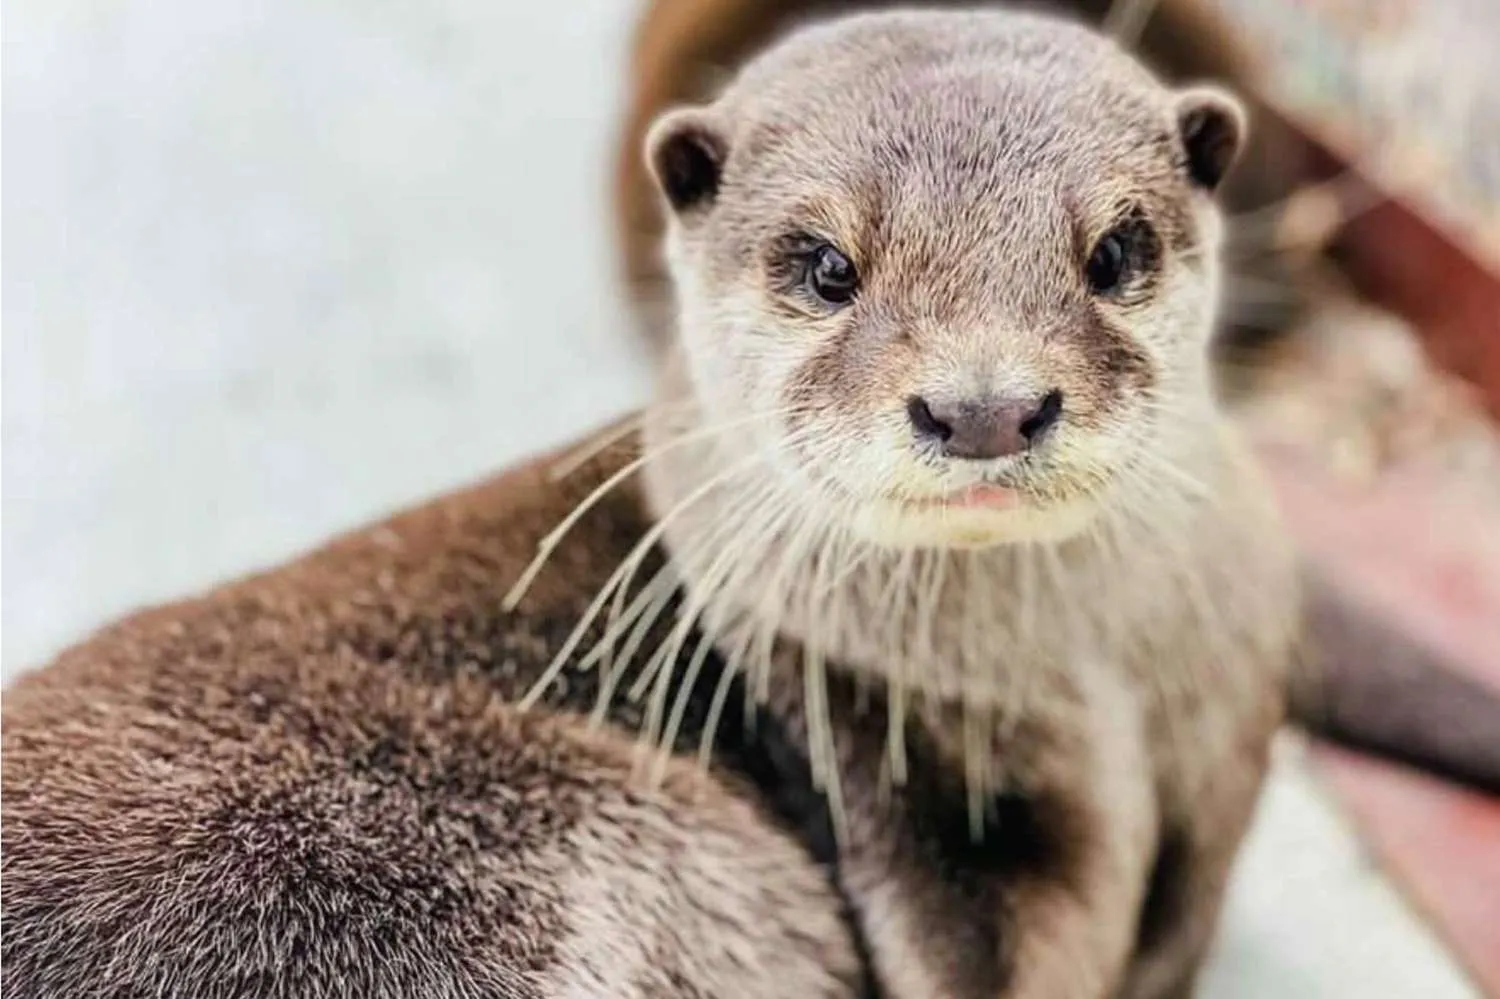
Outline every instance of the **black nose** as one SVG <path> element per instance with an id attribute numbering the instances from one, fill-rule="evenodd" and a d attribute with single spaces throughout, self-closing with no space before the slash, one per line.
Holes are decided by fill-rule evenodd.
<path id="1" fill-rule="evenodd" d="M 1034 444 L 1056 423 L 1062 409 L 1062 394 L 1055 390 L 1038 399 L 1022 400 L 1006 398 L 937 403 L 913 396 L 908 403 L 908 414 L 918 436 L 939 442 L 944 454 L 955 458 L 975 460 L 989 460 L 1021 453 Z"/>

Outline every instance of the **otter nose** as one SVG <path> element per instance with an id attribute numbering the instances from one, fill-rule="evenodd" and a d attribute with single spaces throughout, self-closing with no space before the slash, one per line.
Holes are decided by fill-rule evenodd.
<path id="1" fill-rule="evenodd" d="M 985 460 L 1015 455 L 1036 443 L 1057 420 L 1061 413 L 1062 394 L 1055 390 L 1040 398 L 1021 400 L 1008 398 L 931 402 L 920 397 L 912 397 L 908 402 L 908 415 L 918 437 L 939 442 L 943 453 L 956 459 Z"/>

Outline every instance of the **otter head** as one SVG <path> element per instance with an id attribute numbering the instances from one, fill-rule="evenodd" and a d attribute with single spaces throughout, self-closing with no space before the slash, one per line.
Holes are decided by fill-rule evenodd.
<path id="1" fill-rule="evenodd" d="M 989 11 L 861 14 L 805 30 L 753 60 L 715 103 L 667 112 L 649 132 L 646 154 L 670 216 L 666 249 L 680 316 L 679 350 L 697 402 L 711 421 L 740 421 L 777 474 L 802 480 L 799 493 L 879 544 L 953 546 L 1066 537 L 1081 530 L 1119 492 L 1157 487 L 1169 473 L 1175 440 L 1208 431 L 1212 404 L 1206 349 L 1214 308 L 1220 219 L 1212 197 L 1242 144 L 1243 114 L 1232 98 L 1211 88 L 1170 90 L 1111 42 L 1079 26 L 1034 15 Z"/>

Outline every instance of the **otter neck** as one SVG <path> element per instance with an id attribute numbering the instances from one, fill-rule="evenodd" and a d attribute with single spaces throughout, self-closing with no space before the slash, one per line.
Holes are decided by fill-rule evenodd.
<path id="1" fill-rule="evenodd" d="M 1015 703 L 1017 684 L 1095 661 L 1153 660 L 1155 647 L 1196 641 L 1221 662 L 1237 659 L 1232 650 L 1208 649 L 1217 640 L 1232 641 L 1214 606 L 1195 603 L 1193 594 L 1212 593 L 1223 607 L 1226 584 L 1250 600 L 1267 579 L 1250 568 L 1243 584 L 1233 584 L 1223 567 L 1244 565 L 1245 554 L 1227 551 L 1219 536 L 1242 538 L 1243 530 L 1223 531 L 1223 519 L 1244 513 L 1223 508 L 1224 497 L 1249 491 L 1215 441 L 1218 425 L 1203 427 L 1187 471 L 1208 489 L 1190 494 L 1165 482 L 1149 498 L 1151 516 L 1130 516 L 1106 509 L 1089 530 L 1063 541 L 1006 544 L 983 548 L 888 548 L 857 537 L 831 518 L 818 516 L 793 477 L 778 469 L 753 419 L 716 421 L 701 408 L 680 365 L 669 365 L 656 400 L 646 414 L 645 447 L 660 454 L 645 466 L 647 498 L 688 596 L 687 612 L 698 614 L 736 667 L 752 674 L 769 669 L 773 639 L 793 640 L 834 668 L 940 699 L 977 703 Z M 1237 619 L 1258 613 L 1231 594 Z"/>

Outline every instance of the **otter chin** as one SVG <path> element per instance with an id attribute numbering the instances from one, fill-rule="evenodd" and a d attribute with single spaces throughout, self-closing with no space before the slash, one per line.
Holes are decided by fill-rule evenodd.
<path id="1" fill-rule="evenodd" d="M 1007 544 L 1059 542 L 1084 532 L 1097 515 L 1097 505 L 1087 500 L 1039 502 L 1017 489 L 983 482 L 930 498 L 890 497 L 863 504 L 848 526 L 850 530 L 867 543 L 888 548 L 944 548 L 973 549 Z"/>

